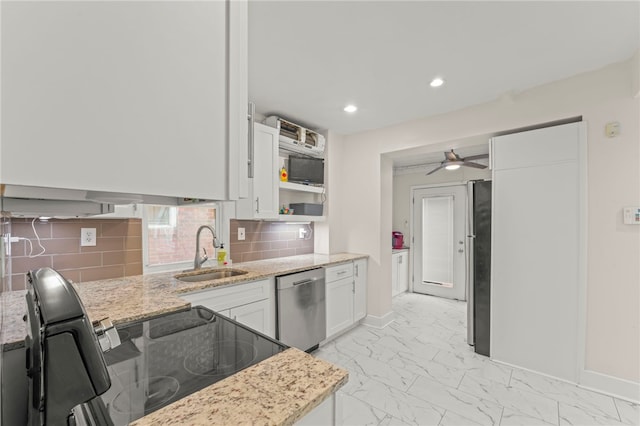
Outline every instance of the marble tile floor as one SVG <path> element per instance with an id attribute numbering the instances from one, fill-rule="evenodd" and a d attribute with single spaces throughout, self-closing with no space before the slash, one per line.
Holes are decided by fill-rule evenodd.
<path id="1" fill-rule="evenodd" d="M 466 303 L 418 294 L 405 293 L 394 298 L 395 322 L 383 329 L 376 329 L 361 325 L 315 351 L 313 355 L 346 368 L 350 374 L 349 383 L 339 391 L 343 407 L 343 425 L 348 426 L 371 425 L 432 425 L 447 426 L 492 425 L 508 426 L 567 425 L 640 425 L 640 409 L 638 405 L 529 372 L 501 365 L 473 352 L 473 348 L 466 344 Z"/>

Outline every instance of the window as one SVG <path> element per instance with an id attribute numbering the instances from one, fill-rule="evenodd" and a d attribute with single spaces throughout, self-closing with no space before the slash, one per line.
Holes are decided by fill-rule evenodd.
<path id="1" fill-rule="evenodd" d="M 150 273 L 171 270 L 192 268 L 195 255 L 197 229 L 202 225 L 208 225 L 213 226 L 219 239 L 216 206 L 211 204 L 193 206 L 170 206 L 148 205 L 144 206 L 143 217 L 144 273 Z M 213 245 L 213 238 L 209 230 L 204 230 L 201 235 L 201 248 L 204 248 L 211 259 L 215 258 L 215 251 Z"/>

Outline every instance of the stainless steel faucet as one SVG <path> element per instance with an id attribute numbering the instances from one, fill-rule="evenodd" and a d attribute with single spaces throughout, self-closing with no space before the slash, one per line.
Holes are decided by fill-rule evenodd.
<path id="1" fill-rule="evenodd" d="M 198 228 L 196 236 L 196 250 L 194 262 L 194 270 L 200 269 L 202 264 L 208 259 L 208 257 L 205 249 L 203 247 L 203 252 L 204 252 L 203 256 L 199 256 L 200 248 L 200 234 L 203 229 L 208 229 L 211 231 L 213 238 L 213 245 L 215 249 L 221 247 L 217 240 L 216 234 L 214 228 L 208 225 L 203 225 Z"/>

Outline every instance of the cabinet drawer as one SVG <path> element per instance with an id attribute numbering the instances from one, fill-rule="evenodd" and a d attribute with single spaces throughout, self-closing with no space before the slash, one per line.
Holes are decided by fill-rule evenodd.
<path id="1" fill-rule="evenodd" d="M 325 268 L 325 282 L 327 283 L 335 281 L 341 279 L 353 276 L 353 264 L 354 263 L 351 262 Z"/>
<path id="2" fill-rule="evenodd" d="M 274 279 L 265 279 L 244 284 L 234 285 L 226 287 L 203 290 L 191 293 L 187 293 L 179 296 L 188 301 L 194 306 L 201 305 L 206 307 L 215 311 L 220 311 L 266 299 L 271 298 L 275 296 L 275 283 Z"/>

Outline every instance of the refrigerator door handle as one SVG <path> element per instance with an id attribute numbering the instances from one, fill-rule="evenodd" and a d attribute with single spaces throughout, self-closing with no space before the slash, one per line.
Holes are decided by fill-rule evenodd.
<path id="1" fill-rule="evenodd" d="M 475 335 L 474 330 L 475 326 L 474 297 L 474 285 L 473 268 L 474 244 L 473 244 L 475 236 L 474 221 L 474 196 L 474 184 L 471 180 L 467 185 L 467 226 L 469 242 L 466 255 L 466 263 L 467 311 L 467 343 L 471 346 L 475 346 Z"/>

